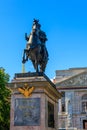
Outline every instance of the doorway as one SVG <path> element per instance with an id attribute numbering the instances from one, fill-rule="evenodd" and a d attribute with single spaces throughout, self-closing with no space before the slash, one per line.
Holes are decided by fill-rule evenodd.
<path id="1" fill-rule="evenodd" d="M 83 120 L 83 129 L 87 129 L 87 120 Z"/>

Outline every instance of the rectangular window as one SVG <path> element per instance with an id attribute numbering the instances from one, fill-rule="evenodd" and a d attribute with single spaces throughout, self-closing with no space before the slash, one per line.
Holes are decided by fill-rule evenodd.
<path id="1" fill-rule="evenodd" d="M 65 112 L 65 104 L 62 104 L 62 112 Z"/>
<path id="2" fill-rule="evenodd" d="M 64 112 L 65 112 L 65 92 L 62 92 L 62 96 L 61 103 L 61 111 Z"/>
<path id="3" fill-rule="evenodd" d="M 87 102 L 83 101 L 85 102 L 82 102 L 82 112 L 87 112 Z"/>

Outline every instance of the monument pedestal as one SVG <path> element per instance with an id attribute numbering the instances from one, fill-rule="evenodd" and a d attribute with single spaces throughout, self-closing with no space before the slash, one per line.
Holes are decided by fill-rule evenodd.
<path id="1" fill-rule="evenodd" d="M 13 79 L 11 83 L 8 84 L 8 87 L 12 90 L 11 101 L 11 108 L 10 125 L 10 130 L 57 130 L 58 128 L 57 123 L 58 125 L 58 100 L 61 96 L 61 95 L 57 90 L 55 86 L 45 74 L 39 73 L 40 74 L 34 73 L 23 73 L 21 74 L 15 74 L 15 78 Z"/>

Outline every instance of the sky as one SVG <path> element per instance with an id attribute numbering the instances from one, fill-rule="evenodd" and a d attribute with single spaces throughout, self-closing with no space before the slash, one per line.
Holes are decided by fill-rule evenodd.
<path id="1" fill-rule="evenodd" d="M 55 73 L 56 70 L 62 70 L 70 68 L 85 67 L 87 67 L 87 0 L 0 0 L 0 67 L 3 67 L 8 74 L 10 75 L 10 79 L 13 79 L 15 73 L 21 73 L 22 71 L 22 58 L 23 50 L 25 49 L 26 45 L 25 37 L 25 33 L 30 34 L 32 27 L 33 20 L 34 18 L 39 19 L 39 21 L 41 25 L 41 29 L 46 33 L 48 40 L 46 43 L 46 45 L 49 55 L 49 60 L 46 69 L 45 73 L 50 79 L 54 78 L 56 74 Z M 30 72 L 28 71 L 34 72 L 33 66 L 30 60 L 25 64 L 25 66 L 26 72 Z"/>

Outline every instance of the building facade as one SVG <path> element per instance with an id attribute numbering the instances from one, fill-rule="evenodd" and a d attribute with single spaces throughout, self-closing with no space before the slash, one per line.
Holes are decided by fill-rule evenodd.
<path id="1" fill-rule="evenodd" d="M 87 68 L 71 68 L 67 70 L 57 70 L 56 72 L 56 76 L 54 81 L 59 92 L 60 91 L 62 93 L 62 97 L 59 101 L 58 110 L 58 125 L 60 130 L 62 129 L 75 130 L 87 130 Z"/>

